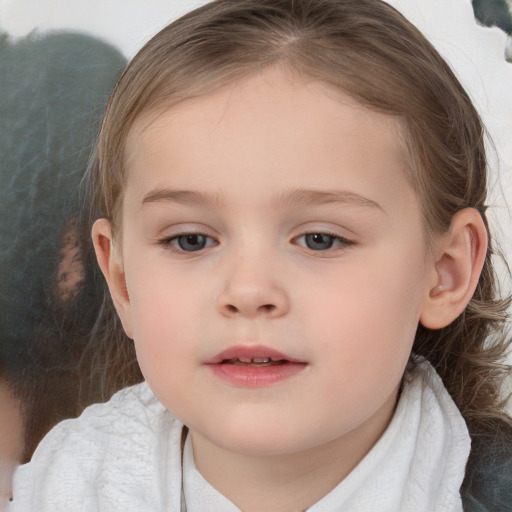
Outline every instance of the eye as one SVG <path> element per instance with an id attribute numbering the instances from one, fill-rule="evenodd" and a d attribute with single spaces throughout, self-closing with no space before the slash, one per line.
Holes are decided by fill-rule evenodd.
<path id="1" fill-rule="evenodd" d="M 183 234 L 162 240 L 162 244 L 167 247 L 171 247 L 174 251 L 195 252 L 202 250 L 215 244 L 215 241 L 209 236 L 198 233 L 186 233 L 188 234 Z"/>
<path id="2" fill-rule="evenodd" d="M 296 238 L 296 242 L 300 245 L 304 246 L 313 251 L 325 251 L 334 248 L 351 245 L 352 242 L 342 237 L 326 233 L 322 233 L 307 233 Z"/>

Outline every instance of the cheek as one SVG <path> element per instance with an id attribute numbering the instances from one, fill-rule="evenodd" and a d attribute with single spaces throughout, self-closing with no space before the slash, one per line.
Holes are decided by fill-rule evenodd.
<path id="1" fill-rule="evenodd" d="M 374 265 L 364 262 L 360 267 L 351 265 L 351 271 L 334 277 L 328 287 L 316 290 L 317 300 L 310 305 L 310 315 L 303 315 L 306 334 L 309 339 L 315 340 L 314 364 L 323 377 L 318 379 L 322 389 L 316 394 L 323 397 L 331 409 L 350 411 L 352 418 L 343 420 L 354 426 L 394 398 L 409 358 L 418 322 L 420 301 L 418 291 L 410 282 L 416 275 L 400 265 L 392 266 L 391 261 L 381 257 L 380 262 L 389 266 Z M 322 414 L 322 403 L 318 403 L 318 414 Z"/>
<path id="2" fill-rule="evenodd" d="M 315 335 L 324 353 L 334 355 L 334 359 L 342 359 L 347 366 L 356 365 L 360 367 L 382 365 L 387 361 L 400 364 L 406 363 L 416 332 L 422 304 L 422 286 L 423 264 L 410 252 L 408 258 L 398 259 L 396 251 L 389 254 L 383 251 L 377 257 L 370 260 L 362 258 L 356 262 L 352 262 L 344 269 L 342 265 L 323 288 L 317 286 L 312 282 L 314 300 L 310 306 L 311 329 L 310 336 Z"/>
<path id="3" fill-rule="evenodd" d="M 134 249 L 126 260 L 125 267 L 127 277 L 127 287 L 130 299 L 131 315 L 134 325 L 135 338 L 141 338 L 148 341 L 148 333 L 156 334 L 155 340 L 168 338 L 170 334 L 181 337 L 186 336 L 188 331 L 194 327 L 193 317 L 197 315 L 202 303 L 201 298 L 205 295 L 203 286 L 191 274 L 178 267 L 172 266 L 160 252 L 153 249 L 147 251 Z"/>
<path id="4" fill-rule="evenodd" d="M 196 348 L 201 319 L 203 318 L 202 305 L 204 301 L 204 290 L 179 275 L 170 275 L 168 267 L 155 265 L 137 265 L 132 263 L 131 267 L 127 268 L 130 280 L 127 284 L 130 300 L 130 312 L 133 329 L 134 341 L 140 366 L 146 379 L 155 384 L 154 388 L 156 393 L 161 383 L 179 382 L 180 366 L 175 364 L 176 361 L 190 359 Z"/>

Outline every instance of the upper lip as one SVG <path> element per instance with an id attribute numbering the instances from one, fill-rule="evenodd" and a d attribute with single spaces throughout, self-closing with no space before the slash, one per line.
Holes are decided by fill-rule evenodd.
<path id="1" fill-rule="evenodd" d="M 242 358 L 254 359 L 255 358 L 269 358 L 275 361 L 281 360 L 298 363 L 304 363 L 304 362 L 289 356 L 272 348 L 262 345 L 246 345 L 239 344 L 230 347 L 206 361 L 206 364 L 218 364 L 224 361 Z"/>

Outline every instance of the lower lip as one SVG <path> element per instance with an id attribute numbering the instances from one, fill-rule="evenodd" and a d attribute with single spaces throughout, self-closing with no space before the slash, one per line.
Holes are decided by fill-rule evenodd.
<path id="1" fill-rule="evenodd" d="M 292 377 L 304 370 L 306 363 L 289 363 L 273 366 L 241 366 L 227 363 L 211 364 L 207 365 L 211 370 L 215 376 L 228 383 L 237 386 L 251 388 L 267 387 Z"/>

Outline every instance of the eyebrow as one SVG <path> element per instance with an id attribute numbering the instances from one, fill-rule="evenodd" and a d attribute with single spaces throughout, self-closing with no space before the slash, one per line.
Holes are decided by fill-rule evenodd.
<path id="1" fill-rule="evenodd" d="M 378 209 L 384 212 L 383 208 L 376 202 L 368 198 L 346 191 L 325 191 L 305 189 L 295 189 L 290 191 L 277 193 L 272 200 L 274 204 L 279 206 L 312 205 L 344 204 L 367 207 Z M 176 190 L 168 188 L 161 188 L 152 191 L 145 195 L 142 201 L 142 205 L 157 202 L 168 202 L 181 204 L 191 206 L 203 205 L 211 208 L 219 208 L 222 202 L 218 194 L 207 193 L 203 192 L 182 190 Z"/>
<path id="2" fill-rule="evenodd" d="M 204 205 L 213 208 L 219 207 L 221 202 L 219 196 L 215 194 L 194 191 L 180 190 L 176 190 L 168 188 L 164 188 L 160 189 L 156 189 L 145 195 L 142 201 L 142 205 L 157 202 L 171 202 L 191 206 Z"/>
<path id="3" fill-rule="evenodd" d="M 277 194 L 274 200 L 276 204 L 283 204 L 292 206 L 298 204 L 313 205 L 336 204 L 345 204 L 368 207 L 378 209 L 384 212 L 383 208 L 376 202 L 368 198 L 346 191 L 324 191 L 304 189 L 296 189 L 291 191 Z"/>

